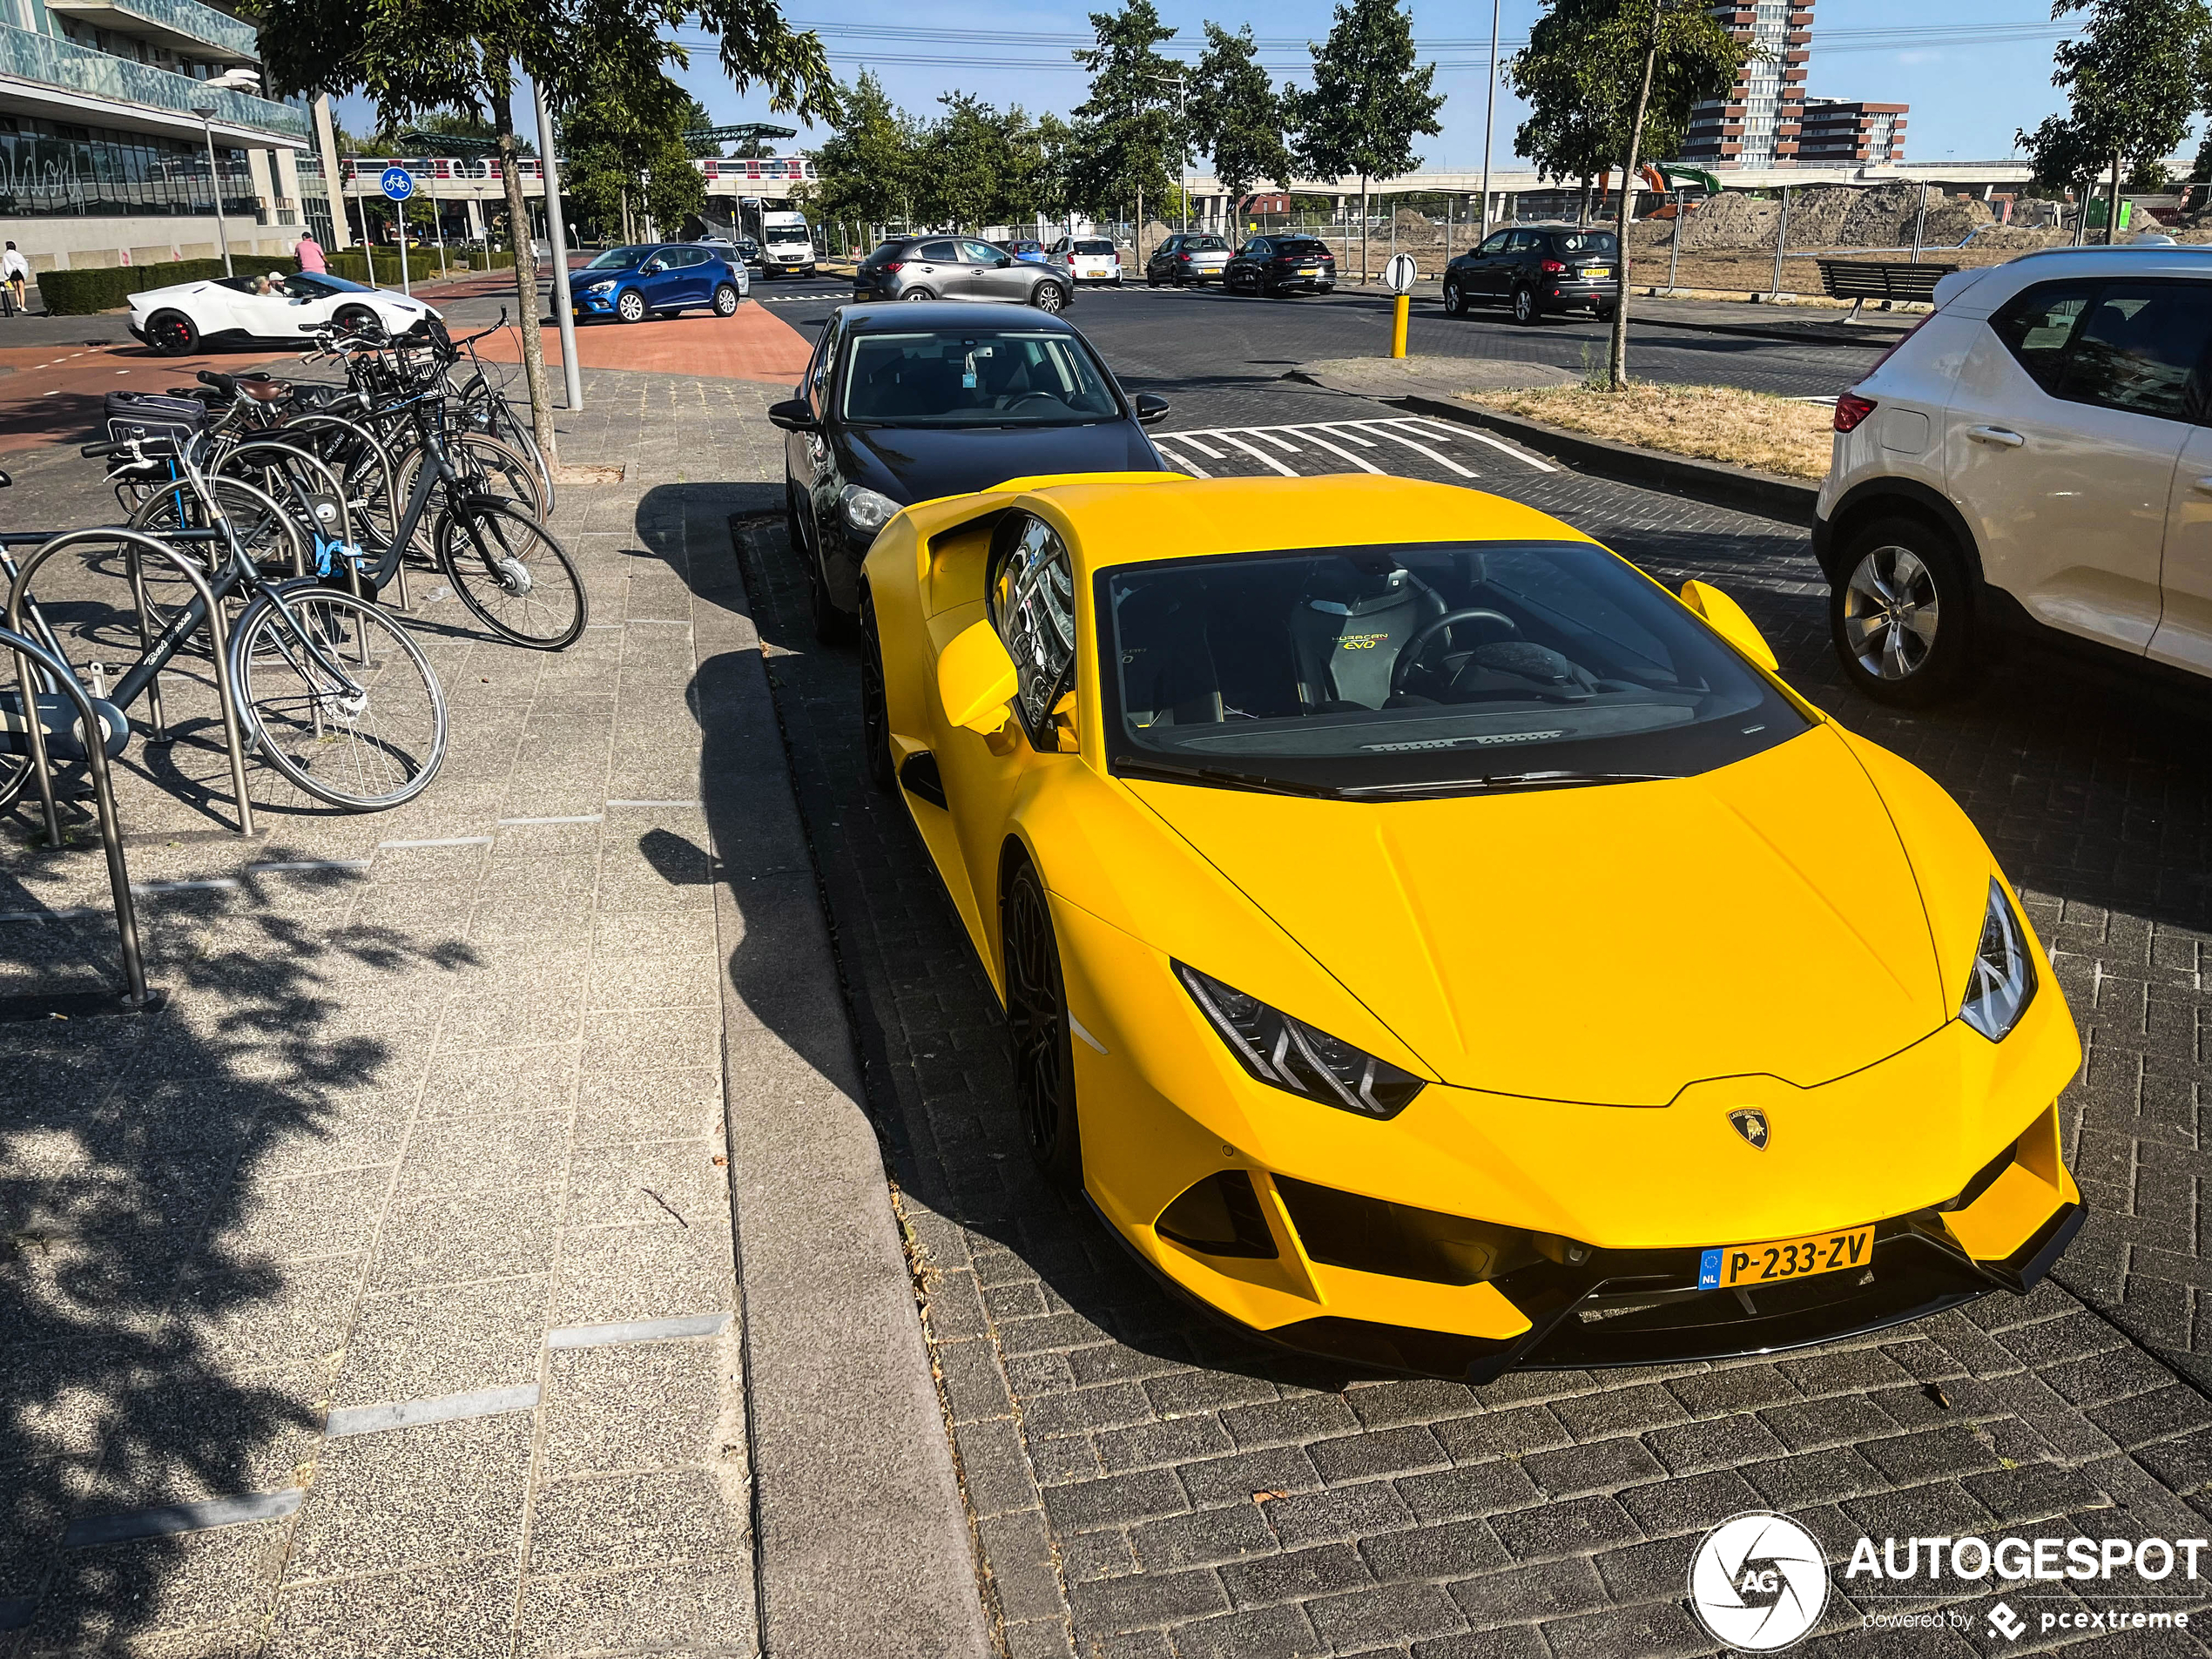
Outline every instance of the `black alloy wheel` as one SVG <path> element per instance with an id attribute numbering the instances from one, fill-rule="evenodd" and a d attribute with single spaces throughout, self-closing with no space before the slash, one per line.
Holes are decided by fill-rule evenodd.
<path id="1" fill-rule="evenodd" d="M 878 626 L 870 590 L 864 584 L 860 594 L 860 690 L 864 772 L 871 786 L 880 793 L 895 794 L 897 785 L 890 742 L 887 694 Z"/>
<path id="2" fill-rule="evenodd" d="M 1447 316 L 1454 318 L 1463 317 L 1468 309 L 1466 298 L 1458 282 L 1447 280 L 1443 286 L 1442 292 L 1443 310 Z"/>
<path id="3" fill-rule="evenodd" d="M 1071 1034 L 1059 955 L 1044 888 L 1033 867 L 1025 860 L 1017 867 L 1008 883 L 1001 909 L 1007 1015 L 1014 1073 L 1014 1093 L 1032 1157 L 1041 1170 L 1055 1182 L 1072 1188 L 1082 1185 L 1082 1156 L 1074 1088 Z"/>
<path id="4" fill-rule="evenodd" d="M 1515 323 L 1525 326 L 1533 326 L 1539 323 L 1541 314 L 1537 298 L 1533 290 L 1524 286 L 1514 288 L 1511 297 L 1512 315 Z"/>
<path id="5" fill-rule="evenodd" d="M 188 318 L 177 311 L 164 311 L 156 314 L 148 322 L 146 331 L 149 342 L 156 351 L 165 355 L 183 355 L 191 353 L 199 343 L 198 329 Z"/>

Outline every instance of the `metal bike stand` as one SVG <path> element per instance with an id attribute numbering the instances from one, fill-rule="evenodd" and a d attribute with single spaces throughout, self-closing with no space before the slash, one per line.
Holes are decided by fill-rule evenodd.
<path id="1" fill-rule="evenodd" d="M 115 909 L 125 992 L 120 1001 L 76 997 L 48 999 L 28 1008 L 14 998 L 0 1001 L 0 1018 L 39 1018 L 65 1012 L 60 1005 L 66 1001 L 69 1013 L 141 1013 L 160 1006 L 163 995 L 148 988 L 105 749 L 105 730 L 97 710 L 63 659 L 15 628 L 0 628 L 0 647 L 9 651 L 15 664 L 18 691 L 31 716 L 25 723 L 51 826 L 53 822 L 52 793 L 43 732 L 36 715 L 34 667 L 54 682 L 75 703 L 85 745 Z"/>
<path id="2" fill-rule="evenodd" d="M 187 578 L 205 607 L 214 664 L 218 693 L 241 836 L 255 835 L 253 808 L 248 795 L 235 689 L 231 674 L 225 616 L 207 581 L 186 556 L 150 535 L 124 528 L 105 526 L 64 532 L 41 545 L 26 559 L 11 585 L 5 617 L 6 630 L 20 633 L 33 575 L 56 553 L 84 543 L 119 543 L 167 559 Z M 44 738 L 34 705 L 26 705 L 26 721 L 51 840 L 58 846 L 61 833 Z M 105 745 L 90 745 L 102 750 L 97 770 L 105 772 Z"/>

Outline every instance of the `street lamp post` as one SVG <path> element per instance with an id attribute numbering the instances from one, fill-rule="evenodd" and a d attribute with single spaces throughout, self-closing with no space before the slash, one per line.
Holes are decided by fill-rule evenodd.
<path id="1" fill-rule="evenodd" d="M 1485 124 L 1485 138 L 1483 159 L 1483 191 L 1480 233 L 1477 239 L 1477 246 L 1487 239 L 1491 226 L 1491 155 L 1494 118 L 1501 0 L 1494 0 L 1493 17 Z"/>
<path id="2" fill-rule="evenodd" d="M 202 119 L 208 158 L 219 244 L 227 277 L 234 275 L 221 203 L 221 185 L 218 170 L 212 132 L 212 121 L 217 112 L 214 105 L 195 105 L 192 111 Z"/>

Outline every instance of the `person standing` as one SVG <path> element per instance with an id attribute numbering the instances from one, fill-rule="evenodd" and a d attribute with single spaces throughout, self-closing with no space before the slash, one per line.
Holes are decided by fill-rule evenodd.
<path id="1" fill-rule="evenodd" d="M 27 284 L 30 270 L 27 261 L 12 239 L 6 241 L 4 251 L 0 251 L 0 282 L 3 282 L 12 300 L 15 310 L 19 314 L 27 314 Z"/>
<path id="2" fill-rule="evenodd" d="M 304 273 L 323 273 L 327 272 L 327 263 L 323 251 L 310 230 L 303 232 L 295 247 L 300 269 Z"/>

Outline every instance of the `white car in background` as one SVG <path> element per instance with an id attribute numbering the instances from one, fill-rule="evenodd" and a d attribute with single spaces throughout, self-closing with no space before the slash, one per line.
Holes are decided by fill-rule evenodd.
<path id="1" fill-rule="evenodd" d="M 1076 283 L 1106 283 L 1118 286 L 1123 279 L 1118 252 L 1109 238 L 1062 238 L 1049 250 L 1050 261 L 1065 268 Z"/>
<path id="2" fill-rule="evenodd" d="M 206 347 L 269 343 L 297 345 L 304 330 L 335 324 L 346 327 L 367 318 L 395 335 L 439 313 L 421 300 L 327 274 L 304 273 L 276 278 L 266 293 L 257 293 L 255 274 L 192 281 L 130 294 L 130 334 L 165 355 L 182 355 Z"/>

